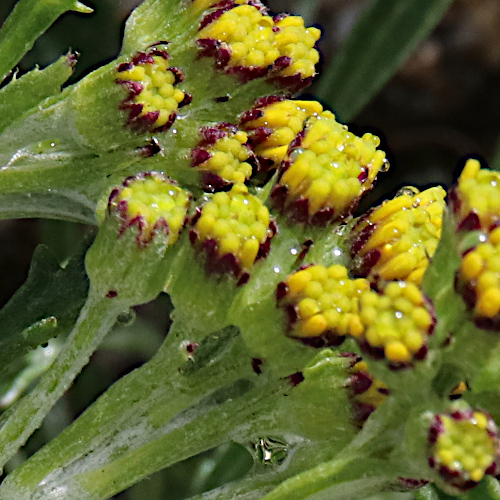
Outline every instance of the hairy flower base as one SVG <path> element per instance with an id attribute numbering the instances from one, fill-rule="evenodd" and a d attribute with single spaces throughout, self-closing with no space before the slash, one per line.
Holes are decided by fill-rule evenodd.
<path id="1" fill-rule="evenodd" d="M 446 191 L 440 187 L 434 187 L 420 193 L 416 188 L 405 188 L 400 195 L 371 210 L 359 220 L 352 232 L 351 254 L 353 258 L 351 267 L 355 275 L 366 277 L 371 281 L 384 280 L 404 280 L 420 284 L 430 259 L 434 255 L 441 235 L 442 222 Z"/>
<path id="2" fill-rule="evenodd" d="M 258 100 L 253 109 L 242 114 L 240 122 L 241 128 L 248 132 L 251 144 L 262 165 L 265 170 L 276 169 L 284 159 L 291 143 L 302 130 L 306 119 L 312 116 L 316 116 L 323 112 L 323 106 L 318 102 L 286 99 L 270 96 Z"/>
<path id="3" fill-rule="evenodd" d="M 296 89 L 307 84 L 316 73 L 315 66 L 319 60 L 319 53 L 314 47 L 322 32 L 316 28 L 305 28 L 303 18 L 296 16 L 281 15 L 273 17 L 267 15 L 267 10 L 258 2 L 242 0 L 231 2 L 222 2 L 216 10 L 210 12 L 202 19 L 198 36 L 198 43 L 202 55 L 215 58 L 217 66 L 237 75 L 245 81 L 260 77 L 266 76 Z"/>
<path id="4" fill-rule="evenodd" d="M 430 447 L 429 465 L 438 472 L 447 483 L 457 488 L 465 490 L 475 486 L 486 474 L 495 475 L 497 471 L 498 447 L 498 433 L 496 425 L 490 416 L 483 412 L 466 409 L 452 412 L 448 414 L 443 413 L 435 415 L 430 427 L 428 436 Z"/>
<path id="5" fill-rule="evenodd" d="M 363 350 L 376 358 L 386 358 L 392 368 L 399 368 L 411 365 L 414 360 L 423 359 L 427 352 L 427 336 L 432 333 L 435 322 L 433 313 L 427 300 L 414 284 L 402 281 L 392 282 L 379 292 L 370 289 L 370 283 L 365 279 L 350 279 L 346 267 L 335 265 L 328 268 L 317 264 L 300 270 L 278 285 L 277 294 L 278 305 L 285 308 L 288 318 L 288 335 L 301 339 L 304 343 L 317 347 L 328 345 L 339 345 L 347 335 L 355 338 Z"/>
<path id="6" fill-rule="evenodd" d="M 457 221 L 458 230 L 481 230 L 488 232 L 500 225 L 500 173 L 481 167 L 480 161 L 473 159 L 468 159 L 458 180 L 458 184 L 451 190 L 450 195 L 451 202 Z"/>
<path id="7" fill-rule="evenodd" d="M 214 127 L 206 127 L 201 130 L 202 141 L 191 151 L 191 165 L 202 172 L 202 183 L 205 190 L 210 191 L 221 190 L 224 186 L 236 183 L 243 183 L 252 176 L 255 164 L 254 156 L 247 144 L 248 136 L 246 132 L 239 130 L 234 126 L 224 123 Z"/>
<path id="8" fill-rule="evenodd" d="M 121 109 L 128 111 L 128 125 L 134 129 L 141 131 L 160 131 L 168 129 L 176 118 L 176 111 L 191 102 L 191 96 L 177 87 L 184 77 L 179 68 L 169 67 L 167 52 L 158 48 L 153 48 L 146 52 L 141 52 L 135 55 L 131 63 L 123 63 L 118 67 L 116 82 L 124 87 L 128 92 L 128 96 L 121 105 Z"/>
<path id="9" fill-rule="evenodd" d="M 271 194 L 273 205 L 290 219 L 299 223 L 308 223 L 316 225 L 322 225 L 330 221 L 343 217 L 352 212 L 363 194 L 370 189 L 379 171 L 385 164 L 385 152 L 376 149 L 380 139 L 368 133 L 359 138 L 348 131 L 347 127 L 338 123 L 331 112 L 325 111 L 319 115 L 311 117 L 303 130 L 292 143 L 282 166 L 279 180 Z"/>
<path id="10" fill-rule="evenodd" d="M 271 239 L 276 233 L 277 229 L 270 217 L 269 212 L 260 199 L 248 193 L 246 186 L 242 184 L 235 184 L 229 192 L 221 192 L 217 193 L 199 209 L 193 221 L 193 227 L 190 232 L 191 243 L 205 254 L 207 272 L 213 272 L 221 274 L 232 274 L 235 278 L 239 278 L 240 285 L 249 279 L 249 271 L 257 259 L 264 258 L 269 252 Z"/>
<path id="11" fill-rule="evenodd" d="M 457 286 L 468 305 L 473 311 L 477 324 L 483 327 L 496 329 L 500 328 L 500 228 L 496 228 L 490 234 L 486 241 L 480 244 L 463 255 L 457 281 Z"/>
<path id="12" fill-rule="evenodd" d="M 191 194 L 179 187 L 176 182 L 159 173 L 151 172 L 127 178 L 121 187 L 113 190 L 110 196 L 108 208 L 108 213 L 117 213 L 122 221 L 120 233 L 124 232 L 127 228 L 134 225 L 138 226 L 138 233 L 137 240 L 140 245 L 144 245 L 150 242 L 156 232 L 163 231 L 169 235 L 169 244 L 175 243 L 186 222 L 186 218 L 191 199 Z"/>

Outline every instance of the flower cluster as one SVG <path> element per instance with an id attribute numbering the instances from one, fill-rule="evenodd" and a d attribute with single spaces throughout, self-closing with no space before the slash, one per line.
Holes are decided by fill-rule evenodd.
<path id="1" fill-rule="evenodd" d="M 477 160 L 469 159 L 466 164 L 459 178 L 457 185 L 452 191 L 451 201 L 457 225 L 458 231 L 476 230 L 482 233 L 478 238 L 475 246 L 467 249 L 462 256 L 461 264 L 457 278 L 457 286 L 468 306 L 473 312 L 476 323 L 483 328 L 499 329 L 500 325 L 500 227 L 500 173 L 483 168 Z"/>
<path id="2" fill-rule="evenodd" d="M 179 88 L 178 84 L 182 82 L 184 78 L 182 71 L 175 67 L 170 67 L 168 61 L 169 57 L 167 51 L 154 47 L 148 51 L 136 54 L 130 62 L 120 64 L 117 69 L 116 81 L 127 90 L 128 96 L 122 103 L 121 108 L 128 112 L 128 125 L 138 131 L 162 131 L 168 129 L 175 120 L 177 109 L 191 103 L 191 96 Z"/>
<path id="3" fill-rule="evenodd" d="M 272 221 L 268 210 L 259 198 L 249 193 L 247 187 L 243 184 L 235 184 L 229 192 L 218 192 L 199 209 L 193 221 L 193 227 L 190 231 L 191 243 L 205 254 L 207 271 L 220 274 L 229 273 L 240 279 L 241 285 L 249 278 L 248 272 L 257 259 L 265 257 L 269 250 L 270 240 L 276 234 L 276 229 Z"/>
<path id="4" fill-rule="evenodd" d="M 442 187 L 434 187 L 422 192 L 414 188 L 405 188 L 398 196 L 373 209 L 360 219 L 353 230 L 351 238 L 352 270 L 355 275 L 367 277 L 372 281 L 383 280 L 406 280 L 420 285 L 430 259 L 434 254 L 441 236 L 444 201 L 446 193 Z"/>
<path id="5" fill-rule="evenodd" d="M 175 243 L 186 222 L 187 212 L 191 199 L 190 193 L 178 186 L 176 182 L 166 177 L 162 173 L 150 172 L 126 179 L 121 187 L 113 190 L 109 200 L 108 211 L 117 213 L 122 221 L 120 232 L 121 235 L 128 227 L 136 225 L 138 229 L 137 242 L 143 246 L 150 241 L 158 231 L 165 231 L 169 236 L 169 244 Z"/>
<path id="6" fill-rule="evenodd" d="M 431 424 L 428 437 L 430 445 L 429 465 L 439 473 L 446 482 L 462 490 L 474 487 L 486 474 L 495 475 L 498 469 L 497 463 L 498 457 L 498 433 L 497 428 L 490 415 L 483 412 L 467 409 L 453 411 L 449 413 L 440 413 L 435 415 Z"/>
<path id="7" fill-rule="evenodd" d="M 268 15 L 267 10 L 260 2 L 237 0 L 223 3 L 215 10 L 210 12 L 202 19 L 197 40 L 203 56 L 215 57 L 217 66 L 228 72 L 236 74 L 241 77 L 243 81 L 266 76 L 296 88 L 307 84 L 316 73 L 315 66 L 319 60 L 319 53 L 314 47 L 321 34 L 318 28 L 305 28 L 302 17 L 285 15 L 273 16 Z"/>
<path id="8" fill-rule="evenodd" d="M 202 140 L 191 152 L 191 164 L 202 172 L 202 183 L 205 190 L 218 190 L 228 184 L 243 183 L 251 177 L 253 169 L 252 163 L 253 153 L 247 144 L 248 140 L 248 134 L 234 126 L 222 123 L 217 127 L 208 127 L 201 130 Z"/>
<path id="9" fill-rule="evenodd" d="M 278 285 L 277 294 L 278 304 L 286 309 L 288 320 L 288 331 L 290 336 L 300 338 L 303 342 L 317 347 L 325 345 L 340 345 L 347 335 L 355 338 L 363 350 L 376 358 L 385 357 L 393 368 L 407 366 L 415 360 L 423 359 L 427 352 L 427 337 L 432 333 L 435 322 L 431 306 L 416 285 L 410 282 L 396 281 L 388 283 L 386 287 L 380 291 L 371 290 L 369 281 L 365 279 L 349 279 L 347 267 L 336 265 L 326 268 L 320 265 L 315 265 L 298 271 L 289 276 L 287 280 Z"/>
<path id="10" fill-rule="evenodd" d="M 295 222 L 319 225 L 344 217 L 354 210 L 362 195 L 370 189 L 378 173 L 385 164 L 385 153 L 377 148 L 379 144 L 379 138 L 367 132 L 361 138 L 348 131 L 347 127 L 337 122 L 334 115 L 330 111 L 325 111 L 307 120 L 304 128 L 290 146 L 288 153 L 281 167 L 279 180 L 271 195 L 273 206 Z"/>

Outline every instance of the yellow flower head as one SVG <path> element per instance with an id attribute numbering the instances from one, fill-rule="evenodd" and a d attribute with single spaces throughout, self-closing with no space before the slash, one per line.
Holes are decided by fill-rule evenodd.
<path id="1" fill-rule="evenodd" d="M 202 55 L 214 57 L 218 66 L 228 72 L 237 74 L 245 81 L 259 77 L 268 76 L 294 88 L 307 84 L 316 74 L 315 66 L 319 59 L 319 54 L 315 47 L 321 33 L 317 28 L 305 28 L 302 17 L 281 15 L 273 18 L 260 2 L 238 0 L 222 4 L 215 10 L 210 12 L 202 19 L 198 35 L 198 43 Z"/>
<path id="2" fill-rule="evenodd" d="M 415 284 L 402 281 L 395 281 L 387 284 L 381 292 L 370 290 L 363 292 L 359 300 L 359 316 L 364 327 L 363 334 L 356 339 L 364 351 L 376 358 L 385 358 L 394 369 L 411 365 L 416 360 L 423 359 L 427 353 L 427 338 L 432 333 L 435 323 L 435 319 L 429 304 Z"/>
<path id="3" fill-rule="evenodd" d="M 240 121 L 241 128 L 248 132 L 255 154 L 259 157 L 261 165 L 266 169 L 276 169 L 284 159 L 290 145 L 303 128 L 306 118 L 319 115 L 323 110 L 322 105 L 316 101 L 304 101 L 278 98 L 272 96 L 260 99 L 253 109 L 243 114 Z"/>
<path id="4" fill-rule="evenodd" d="M 466 302 L 473 311 L 477 324 L 483 327 L 497 329 L 500 325 L 500 228 L 496 228 L 489 235 L 487 240 L 466 253 L 462 259 L 457 282 Z"/>
<path id="5" fill-rule="evenodd" d="M 239 284 L 245 283 L 249 277 L 248 272 L 257 259 L 265 257 L 269 251 L 271 238 L 275 235 L 276 229 L 268 210 L 259 198 L 248 193 L 247 187 L 243 184 L 235 184 L 229 192 L 218 192 L 211 199 L 202 206 L 194 220 L 193 227 L 190 233 L 191 243 L 205 253 L 207 272 L 222 274 L 233 274 L 235 278 L 240 278 Z"/>
<path id="6" fill-rule="evenodd" d="M 474 487 L 486 474 L 493 475 L 497 474 L 498 444 L 498 433 L 496 425 L 490 416 L 484 412 L 465 409 L 435 415 L 429 430 L 429 436 L 430 452 L 429 463 L 432 468 L 438 471 L 442 478 L 449 484 L 459 489 L 464 490 Z"/>
<path id="7" fill-rule="evenodd" d="M 191 151 L 191 165 L 202 172 L 202 183 L 205 190 L 213 191 L 221 188 L 228 184 L 243 183 L 252 175 L 254 159 L 252 151 L 247 144 L 248 138 L 247 133 L 227 124 L 222 124 L 216 127 L 208 127 L 201 130 L 202 139 L 198 146 Z"/>
<path id="8" fill-rule="evenodd" d="M 453 209 L 457 219 L 459 229 L 468 230 L 476 230 L 480 229 L 487 232 L 500 224 L 500 172 L 490 170 L 485 168 L 481 168 L 480 161 L 473 159 L 468 159 L 458 180 L 458 184 L 451 192 L 451 198 Z"/>
<path id="9" fill-rule="evenodd" d="M 191 103 L 191 96 L 177 86 L 184 78 L 182 72 L 177 68 L 169 66 L 167 52 L 158 48 L 153 48 L 146 52 L 141 52 L 135 55 L 130 63 L 123 63 L 118 66 L 117 71 L 116 82 L 124 87 L 128 92 L 128 97 L 122 102 L 121 109 L 128 111 L 128 125 L 137 131 L 162 131 L 168 129 L 175 120 L 177 109 Z"/>
<path id="10" fill-rule="evenodd" d="M 378 279 L 387 280 L 405 280 L 420 284 L 430 259 L 434 254 L 440 239 L 446 192 L 440 187 L 434 187 L 420 193 L 415 189 L 405 189 L 402 194 L 372 210 L 358 222 L 352 233 L 351 253 L 353 258 L 352 267 L 354 273 L 374 281 Z"/>
<path id="11" fill-rule="evenodd" d="M 300 339 L 305 343 L 317 347 L 328 345 L 340 345 L 346 336 L 357 337 L 363 333 L 364 329 L 359 316 L 359 298 L 363 292 L 369 290 L 369 284 L 365 279 L 350 280 L 346 267 L 339 265 L 334 265 L 328 268 L 321 265 L 314 265 L 300 270 L 290 275 L 285 282 L 279 283 L 277 291 L 278 304 L 286 310 L 288 317 L 288 335 Z"/>
<path id="12" fill-rule="evenodd" d="M 379 138 L 369 133 L 359 137 L 348 131 L 347 127 L 337 122 L 332 112 L 326 111 L 307 120 L 305 128 L 292 144 L 283 164 L 280 178 L 271 195 L 274 206 L 280 211 L 296 222 L 322 225 L 327 222 L 343 217 L 352 212 L 363 194 L 370 189 L 378 173 L 385 164 L 385 153 L 377 148 L 379 144 Z"/>
<path id="13" fill-rule="evenodd" d="M 110 197 L 108 208 L 108 213 L 117 213 L 122 220 L 121 235 L 129 226 L 137 225 L 138 231 L 137 241 L 141 245 L 148 244 L 158 231 L 165 231 L 169 236 L 169 244 L 175 243 L 186 222 L 187 211 L 191 201 L 191 194 L 179 187 L 176 182 L 157 172 L 149 172 L 126 179 L 121 187 L 113 190 Z"/>

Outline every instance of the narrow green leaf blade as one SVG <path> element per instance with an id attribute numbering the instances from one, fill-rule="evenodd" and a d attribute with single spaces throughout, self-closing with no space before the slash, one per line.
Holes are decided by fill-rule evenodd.
<path id="1" fill-rule="evenodd" d="M 2 130 L 26 111 L 35 106 L 44 99 L 59 92 L 60 88 L 63 84 L 72 74 L 76 60 L 75 56 L 70 53 L 65 56 L 60 57 L 58 60 L 43 70 L 35 69 L 31 71 L 19 79 L 15 79 L 0 90 L 0 131 Z"/>
<path id="2" fill-rule="evenodd" d="M 0 366 L 4 367 L 38 345 L 63 332 L 68 330 L 75 320 L 87 294 L 88 285 L 83 262 L 83 253 L 72 258 L 65 268 L 61 268 L 57 260 L 45 246 L 39 246 L 35 251 L 27 280 L 0 312 L 0 322 L 2 326 L 0 342 Z M 46 319 L 57 321 L 53 328 L 45 328 Z"/>
<path id="3" fill-rule="evenodd" d="M 67 11 L 71 10 L 82 13 L 89 13 L 93 10 L 76 0 L 20 0 L 11 13 L 0 30 L 0 82 L 4 79 L 12 69 L 33 46 L 36 39 L 46 31 L 53 23 L 59 17 Z"/>
<path id="4" fill-rule="evenodd" d="M 453 0 L 374 0 L 366 10 L 322 77 L 316 96 L 332 107 L 342 121 L 350 121 L 381 88 L 397 70 L 418 44 L 440 20 Z"/>

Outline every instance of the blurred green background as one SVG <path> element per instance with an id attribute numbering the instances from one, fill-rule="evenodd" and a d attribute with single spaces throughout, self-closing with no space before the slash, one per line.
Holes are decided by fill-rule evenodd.
<path id="1" fill-rule="evenodd" d="M 378 94 L 352 121 L 358 126 L 371 128 L 384 137 L 390 151 L 391 169 L 364 205 L 372 203 L 408 184 L 423 186 L 433 183 L 451 184 L 462 156 L 474 153 L 491 162 L 497 153 L 500 122 L 500 2 L 496 0 L 455 0 L 444 18 Z M 167 297 L 161 297 L 157 302 L 138 308 L 136 320 L 129 326 L 119 325 L 102 348 L 94 356 L 73 387 L 52 411 L 43 426 L 8 467 L 14 467 L 64 428 L 116 379 L 146 361 L 157 349 L 168 330 L 170 305 Z M 20 65 L 21 74 L 37 64 L 44 66 L 69 49 L 81 53 L 74 80 L 115 57 L 119 49 L 124 19 L 139 0 L 95 0 L 87 3 L 96 9 L 92 17 L 66 13 L 37 43 Z M 229 445 L 203 454 L 157 474 L 114 498 L 123 500 L 148 499 L 180 499 L 216 486 L 241 475 L 252 465 L 251 456 L 241 446 Z M 40 243 L 46 243 L 63 261 L 76 248 L 87 228 L 61 222 L 24 220 L 0 222 L 0 305 L 4 304 L 26 277 L 33 249 Z M 268 0 L 267 5 L 275 12 L 287 11 L 302 15 L 307 23 L 322 26 L 324 33 L 320 45 L 325 69 L 370 0 Z M 15 0 L 3 0 L 0 4 L 0 23 L 4 20 L 14 4 Z M 380 499 L 401 500 L 409 496 L 400 494 L 384 494 Z M 500 168 L 500 155 L 493 165 Z M 306 91 L 314 95 L 315 85 Z"/>

